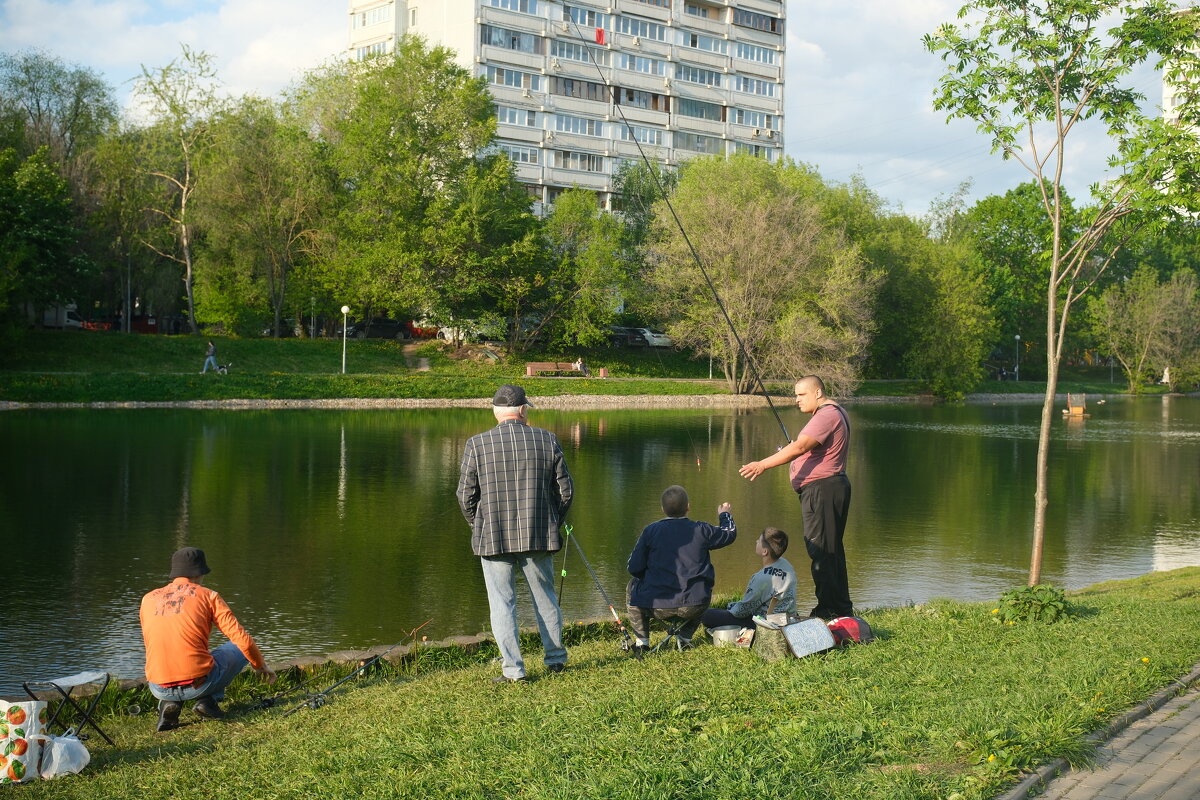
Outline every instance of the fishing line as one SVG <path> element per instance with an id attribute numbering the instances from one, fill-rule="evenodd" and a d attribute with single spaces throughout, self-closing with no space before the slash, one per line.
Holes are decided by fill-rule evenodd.
<path id="1" fill-rule="evenodd" d="M 655 167 L 646 154 L 630 123 L 624 114 L 613 86 L 606 77 L 593 52 L 588 37 L 584 36 L 578 21 L 572 17 L 571 21 L 580 40 L 584 41 L 584 48 L 608 92 L 611 104 L 619 115 L 650 174 L 655 186 L 668 209 L 707 285 L 738 345 L 738 349 L 751 371 L 788 443 L 792 440 L 765 386 L 755 361 L 747 350 L 711 278 L 668 196 Z M 605 31 L 602 27 L 596 31 Z"/>

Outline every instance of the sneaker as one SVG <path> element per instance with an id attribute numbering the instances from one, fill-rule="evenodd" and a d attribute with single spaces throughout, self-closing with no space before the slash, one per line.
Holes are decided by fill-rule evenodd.
<path id="1" fill-rule="evenodd" d="M 559 663 L 547 665 L 547 669 L 549 673 L 553 674 L 557 674 L 562 673 L 565 669 L 566 664 Z"/>
<path id="2" fill-rule="evenodd" d="M 217 701 L 210 697 L 204 697 L 196 701 L 193 709 L 196 714 L 202 717 L 212 719 L 221 719 L 225 717 L 225 713 L 220 707 Z"/>
<path id="3" fill-rule="evenodd" d="M 492 684 L 526 683 L 528 682 L 525 676 L 515 678 L 511 678 L 504 676 L 500 676 L 492 679 Z"/>
<path id="4" fill-rule="evenodd" d="M 182 710 L 182 704 L 174 701 L 162 700 L 159 704 L 159 718 L 156 731 L 161 732 L 168 731 L 179 727 L 179 717 Z"/>

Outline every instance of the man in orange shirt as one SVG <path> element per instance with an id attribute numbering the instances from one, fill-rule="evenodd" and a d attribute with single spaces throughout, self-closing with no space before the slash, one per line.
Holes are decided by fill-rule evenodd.
<path id="1" fill-rule="evenodd" d="M 229 683 L 248 663 L 271 684 L 276 680 L 276 674 L 267 667 L 257 645 L 240 624 L 219 594 L 203 586 L 203 576 L 210 572 L 203 550 L 186 546 L 172 554 L 170 584 L 145 594 L 141 602 L 140 619 L 146 654 L 145 672 L 151 693 L 160 700 L 157 730 L 161 732 L 177 728 L 184 701 L 195 700 L 194 711 L 202 717 L 219 718 L 225 716 L 219 704 Z M 209 652 L 209 639 L 214 623 L 231 641 Z"/>

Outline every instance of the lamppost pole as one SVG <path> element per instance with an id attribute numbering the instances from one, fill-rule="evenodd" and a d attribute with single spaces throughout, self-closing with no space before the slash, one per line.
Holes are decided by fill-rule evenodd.
<path id="1" fill-rule="evenodd" d="M 340 308 L 343 314 L 343 342 L 342 365 L 341 371 L 343 375 L 346 373 L 346 346 L 348 329 L 347 316 L 350 310 L 349 306 L 344 305 Z"/>
<path id="2" fill-rule="evenodd" d="M 1016 359 L 1014 373 L 1014 381 L 1019 381 L 1019 369 L 1020 347 L 1020 342 L 1021 338 L 1020 334 L 1015 334 L 1016 348 Z"/>

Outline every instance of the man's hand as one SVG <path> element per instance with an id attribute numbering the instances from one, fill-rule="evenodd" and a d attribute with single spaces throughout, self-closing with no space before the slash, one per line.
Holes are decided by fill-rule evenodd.
<path id="1" fill-rule="evenodd" d="M 766 468 L 758 460 L 744 465 L 739 470 L 739 475 L 752 481 L 764 472 Z"/>
<path id="2" fill-rule="evenodd" d="M 273 684 L 277 679 L 277 674 L 268 667 L 261 670 L 254 670 L 258 675 L 264 679 L 266 683 Z"/>
<path id="3" fill-rule="evenodd" d="M 725 502 L 718 506 L 717 510 L 718 516 L 723 513 L 731 513 L 731 503 Z"/>

